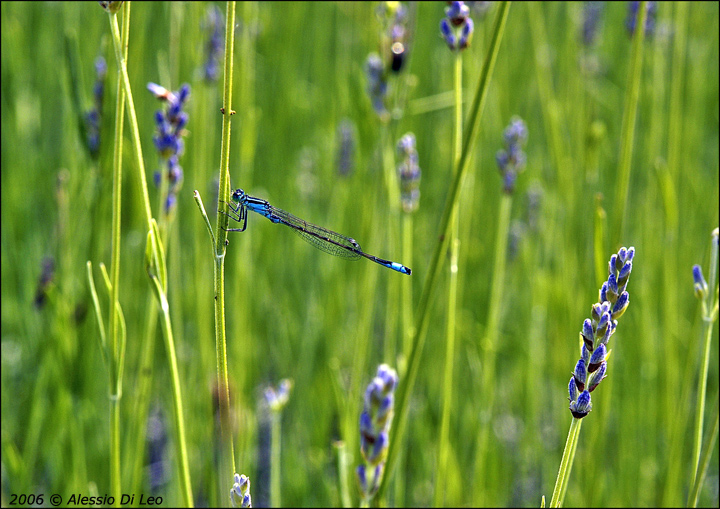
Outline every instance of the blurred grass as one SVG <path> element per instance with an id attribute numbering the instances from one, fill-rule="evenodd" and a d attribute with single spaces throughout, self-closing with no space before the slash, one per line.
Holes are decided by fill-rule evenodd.
<path id="1" fill-rule="evenodd" d="M 601 192 L 609 226 L 618 220 L 614 201 L 630 41 L 624 26 L 625 4 L 606 5 L 597 44 L 591 51 L 579 43 L 580 4 L 552 3 L 530 11 L 524 4 L 512 5 L 478 139 L 471 193 L 461 199 L 461 274 L 446 503 L 472 505 L 480 489 L 487 505 L 532 505 L 551 493 L 569 423 L 566 386 L 577 355 L 577 334 L 598 293 L 594 254 L 595 195 Z M 2 68 L 2 505 L 15 493 L 109 493 L 106 377 L 84 273 L 86 260 L 110 262 L 111 138 L 115 69 L 105 14 L 94 3 L 1 3 Z M 699 308 L 693 294 L 691 265 L 707 263 L 709 233 L 718 223 L 718 4 L 690 3 L 685 24 L 676 24 L 676 5 L 660 3 L 655 36 L 646 43 L 623 244 L 638 249 L 630 285 L 631 305 L 614 340 L 608 376 L 584 425 L 566 499 L 568 506 L 673 506 L 685 503 L 692 444 L 692 404 L 699 357 Z M 236 54 L 236 112 L 231 149 L 231 183 L 303 218 L 357 238 L 366 251 L 411 266 L 416 303 L 450 179 L 452 115 L 449 106 L 412 115 L 412 103 L 451 90 L 453 59 L 437 32 L 443 4 L 420 3 L 407 72 L 415 76 L 405 116 L 394 127 L 394 133 L 415 132 L 423 175 L 420 208 L 414 219 L 413 259 L 398 259 L 401 243 L 386 234 L 393 217 L 383 179 L 381 129 L 366 94 L 363 65 L 368 52 L 378 50 L 380 26 L 371 3 L 238 5 L 238 50 Z M 332 440 L 347 440 L 351 468 L 358 463 L 357 435 L 347 436 L 362 407 L 361 393 L 380 362 L 399 363 L 383 353 L 401 350 L 400 310 L 399 275 L 368 262 L 349 263 L 323 254 L 259 217 L 250 217 L 247 233 L 231 235 L 227 263 L 229 363 L 237 418 L 236 465 L 257 485 L 257 402 L 260 386 L 290 376 L 296 385 L 283 417 L 282 500 L 286 505 L 339 505 Z M 220 85 L 200 81 L 205 37 L 199 27 L 207 6 L 199 3 L 135 3 L 130 34 L 129 69 L 149 176 L 158 165 L 152 144 L 153 113 L 159 106 L 144 86 L 151 80 L 175 90 L 185 81 L 192 85 L 185 155 L 180 160 L 186 174 L 168 247 L 169 296 L 183 384 L 192 482 L 198 505 L 214 498 L 216 471 L 214 462 L 212 389 L 215 379 L 211 252 L 191 191 L 198 189 L 212 215 L 220 135 Z M 527 221 L 527 190 L 543 190 L 537 229 L 527 229 L 508 264 L 494 379 L 495 405 L 490 416 L 480 398 L 484 370 L 480 342 L 486 327 L 497 210 L 502 188 L 493 157 L 502 144 L 502 130 L 514 113 L 528 122 L 527 169 L 519 178 L 511 218 Z M 433 494 L 440 414 L 445 304 L 437 298 L 412 403 L 403 457 L 397 466 L 404 484 L 387 492 L 410 505 L 427 505 Z M 125 185 L 120 297 L 128 327 L 122 430 L 132 427 L 148 292 L 143 263 L 145 234 L 138 183 L 128 176 Z M 64 37 L 77 36 L 84 108 L 89 108 L 94 59 L 101 50 L 109 64 L 101 156 L 96 164 L 88 156 L 79 133 Z M 345 178 L 337 174 L 337 128 L 343 117 L 353 120 L 358 130 L 355 171 Z M 464 66 L 466 87 L 473 88 L 487 47 L 492 8 L 486 19 L 475 17 L 476 33 Z M 56 273 L 43 309 L 32 307 L 45 256 L 54 257 Z M 155 362 L 153 402 L 171 416 L 166 363 Z M 718 446 L 698 505 L 718 506 Z M 169 482 L 161 491 L 167 503 L 177 503 L 174 457 L 166 465 Z M 718 348 L 713 346 L 708 392 L 710 399 L 718 395 Z M 492 430 L 486 458 L 473 457 L 480 428 Z M 595 57 L 599 71 L 581 73 L 579 59 Z M 684 65 L 676 66 L 679 34 L 685 37 Z M 128 486 L 132 457 L 123 457 L 123 486 Z M 485 471 L 483 485 L 474 487 L 474 468 Z M 128 435 L 122 435 L 124 455 L 135 451 Z M 126 142 L 125 172 L 133 162 Z M 620 245 L 604 245 L 606 259 Z"/>

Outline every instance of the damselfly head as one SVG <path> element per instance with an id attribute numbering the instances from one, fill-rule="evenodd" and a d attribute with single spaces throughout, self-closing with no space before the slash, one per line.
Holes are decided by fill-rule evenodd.
<path id="1" fill-rule="evenodd" d="M 238 188 L 233 192 L 232 196 L 232 200 L 235 202 L 240 203 L 244 197 L 245 193 L 242 189 Z"/>

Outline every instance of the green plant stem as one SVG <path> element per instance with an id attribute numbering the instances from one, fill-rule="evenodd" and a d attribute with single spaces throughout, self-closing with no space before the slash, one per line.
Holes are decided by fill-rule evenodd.
<path id="1" fill-rule="evenodd" d="M 647 14 L 647 1 L 642 1 L 639 6 L 635 28 L 632 40 L 631 55 L 621 131 L 621 141 L 617 182 L 617 194 L 613 208 L 616 212 L 615 222 L 616 226 L 613 230 L 613 237 L 611 247 L 619 245 L 623 236 L 629 190 L 631 163 L 635 133 L 635 126 L 640 93 L 645 32 L 645 25 Z"/>
<path id="2" fill-rule="evenodd" d="M 446 330 L 446 342 L 440 434 L 438 444 L 438 464 L 437 477 L 438 481 L 435 485 L 434 502 L 435 508 L 444 506 L 444 497 L 447 493 L 447 464 L 450 451 L 448 434 L 452 396 L 453 372 L 456 332 L 459 239 L 458 234 L 458 208 L 456 204 L 451 220 L 452 226 L 452 237 L 450 245 L 450 260 L 448 288 L 448 304 Z M 462 145 L 462 61 L 461 54 L 458 50 L 455 55 L 454 76 L 454 134 L 452 160 L 451 169 L 455 172 Z"/>
<path id="3" fill-rule="evenodd" d="M 344 441 L 335 441 L 333 444 L 333 448 L 335 449 L 337 462 L 337 469 L 338 491 L 343 508 L 351 508 L 351 500 L 349 492 L 348 477 L 348 462 L 346 445 Z"/>
<path id="4" fill-rule="evenodd" d="M 441 218 L 432 259 L 429 266 L 429 271 L 424 281 L 422 294 L 417 308 L 415 333 L 405 380 L 398 384 L 396 406 L 397 424 L 395 428 L 395 435 L 390 441 L 385 473 L 375 497 L 376 502 L 381 499 L 393 470 L 399 450 L 402 444 L 409 408 L 409 401 L 419 367 L 429 320 L 430 299 L 436 292 L 436 281 L 442 265 L 450 234 L 451 216 L 456 205 L 467 168 L 470 155 L 478 134 L 481 114 L 484 108 L 489 83 L 499 50 L 499 46 L 506 24 L 510 2 L 501 2 L 499 6 L 490 46 L 478 81 L 478 85 L 466 126 L 461 154 L 457 164 L 457 170 L 450 185 L 444 209 Z"/>
<path id="5" fill-rule="evenodd" d="M 117 95 L 116 100 L 113 165 L 113 181 L 110 280 L 108 356 L 109 361 L 107 365 L 110 373 L 110 463 L 111 491 L 115 498 L 114 506 L 119 507 L 122 493 L 121 483 L 120 448 L 120 400 L 122 396 L 122 378 L 117 368 L 120 360 L 118 356 L 119 348 L 117 315 L 115 310 L 119 302 L 119 281 L 121 233 L 122 163 L 123 132 L 125 103 L 125 93 L 122 87 L 122 74 L 120 60 L 118 59 Z M 130 17 L 130 4 L 128 1 L 123 7 L 123 26 L 121 43 L 123 51 L 123 58 L 127 57 Z M 110 26 L 117 27 L 117 13 L 109 14 Z"/>
<path id="6" fill-rule="evenodd" d="M 220 463 L 218 500 L 224 500 L 226 506 L 229 502 L 227 495 L 230 490 L 228 482 L 236 470 L 230 420 L 230 403 L 227 362 L 227 340 L 225 326 L 225 308 L 224 265 L 226 248 L 228 216 L 218 212 L 215 233 L 214 262 L 215 320 L 217 377 L 219 400 L 220 446 Z M 229 0 L 226 4 L 225 50 L 224 63 L 223 122 L 218 194 L 220 200 L 228 201 L 230 185 L 229 178 L 229 165 L 232 101 L 233 63 L 232 59 L 234 44 L 235 14 L 235 2 Z"/>
<path id="7" fill-rule="evenodd" d="M 172 383 L 174 410 L 174 425 L 179 437 L 175 440 L 179 465 L 180 483 L 184 503 L 188 507 L 193 507 L 193 500 L 191 487 L 186 442 L 185 438 L 183 402 L 180 390 L 179 372 L 175 352 L 174 340 L 169 311 L 169 305 L 161 284 L 156 276 L 150 277 L 160 304 L 162 319 L 161 323 L 168 353 Z"/>
<path id="8" fill-rule="evenodd" d="M 385 185 L 388 199 L 386 204 L 387 210 L 385 215 L 387 223 L 386 231 L 388 251 L 394 252 L 398 236 L 397 232 L 399 225 L 399 212 L 401 208 L 400 186 L 396 168 L 394 138 L 390 131 L 394 132 L 388 124 L 382 124 L 381 129 L 382 163 Z M 394 363 L 397 358 L 399 346 L 397 340 L 397 319 L 399 309 L 388 306 L 385 310 L 385 327 L 384 358 Z M 398 302 L 398 294 L 400 281 L 396 278 L 391 278 L 387 283 L 387 302 Z"/>
<path id="9" fill-rule="evenodd" d="M 402 322 L 403 332 L 403 344 L 402 351 L 403 367 L 398 371 L 404 373 L 407 359 L 410 353 L 414 331 L 414 325 L 412 304 L 413 282 L 413 278 L 409 277 L 402 280 L 402 306 L 403 318 Z M 412 267 L 413 239 L 413 217 L 412 213 L 403 213 L 402 232 L 403 236 L 402 249 L 402 259 L 408 261 Z"/>
<path id="10" fill-rule="evenodd" d="M 151 221 L 152 215 L 145 176 L 146 175 L 140 140 L 138 124 L 134 104 L 129 78 L 127 72 L 126 61 L 122 49 L 122 44 L 116 18 L 111 16 L 110 23 L 113 43 L 116 57 L 121 75 L 122 88 L 126 96 L 128 119 L 131 131 L 131 141 L 136 161 L 143 202 L 148 230 L 152 229 Z"/>
<path id="11" fill-rule="evenodd" d="M 707 387 L 707 379 L 709 368 L 712 335 L 713 331 L 713 321 L 703 316 L 703 331 L 704 343 L 702 359 L 702 367 L 698 382 L 693 446 L 692 459 L 692 469 L 690 481 L 690 486 L 694 485 L 698 470 L 702 445 L 703 421 L 705 414 L 705 406 Z"/>
<path id="12" fill-rule="evenodd" d="M 136 492 L 141 489 L 142 480 L 144 476 L 146 456 L 145 452 L 147 443 L 147 420 L 151 394 L 155 360 L 154 356 L 155 350 L 158 312 L 156 307 L 157 303 L 154 293 L 151 288 L 145 297 L 145 307 L 147 311 L 143 328 L 142 345 L 136 381 L 137 392 L 136 401 L 136 410 L 133 416 L 135 420 L 134 441 L 134 448 L 130 455 L 133 463 L 130 487 Z"/>
<path id="13" fill-rule="evenodd" d="M 702 300 L 703 336 L 705 338 L 702 359 L 702 367 L 698 382 L 694 434 L 694 441 L 692 461 L 692 474 L 690 480 L 690 486 L 694 486 L 699 466 L 702 444 L 703 422 L 705 415 L 705 404 L 707 388 L 707 380 L 709 368 L 713 327 L 716 316 L 711 310 L 716 293 L 714 291 L 717 272 L 718 252 L 717 238 L 711 238 L 710 280 L 707 293 Z"/>
<path id="14" fill-rule="evenodd" d="M 156 223 L 152 217 L 145 175 L 144 163 L 135 108 L 126 63 L 126 42 L 121 41 L 116 17 L 110 16 L 110 25 L 116 58 L 121 76 L 122 88 L 126 96 L 128 119 L 131 131 L 131 142 L 136 160 L 148 230 L 146 255 L 153 259 L 146 261 L 147 266 L 155 270 L 157 274 L 148 273 L 164 316 L 163 329 L 166 341 L 169 366 L 172 376 L 176 432 L 176 442 L 181 489 L 186 507 L 191 507 L 193 503 L 189 473 L 186 443 L 183 423 L 182 400 L 177 364 L 166 296 L 167 278 L 165 261 L 161 238 Z M 129 12 L 125 30 L 129 30 Z M 129 9 L 128 2 L 123 8 Z"/>
<path id="15" fill-rule="evenodd" d="M 551 508 L 561 507 L 564 497 L 571 471 L 578 439 L 582 423 L 582 419 L 573 418 L 571 424 L 562 458 L 561 463 L 552 497 L 550 503 Z"/>
<path id="16" fill-rule="evenodd" d="M 720 409 L 718 405 L 718 401 L 716 398 L 715 413 L 714 411 L 715 419 L 709 438 L 706 442 L 699 464 L 699 475 L 696 476 L 689 495 L 687 507 L 696 507 L 700 488 L 706 476 L 709 463 L 713 453 L 714 447 L 718 434 L 718 430 L 720 415 Z"/>

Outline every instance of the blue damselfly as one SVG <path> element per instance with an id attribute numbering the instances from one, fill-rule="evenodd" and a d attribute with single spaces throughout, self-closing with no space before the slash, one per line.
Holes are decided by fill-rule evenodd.
<path id="1" fill-rule="evenodd" d="M 274 223 L 279 223 L 289 227 L 305 240 L 317 248 L 335 256 L 354 260 L 364 257 L 388 268 L 407 275 L 411 275 L 411 269 L 401 264 L 379 258 L 364 252 L 356 240 L 338 233 L 307 222 L 283 210 L 270 205 L 268 201 L 247 195 L 242 189 L 237 189 L 232 194 L 231 198 L 235 205 L 228 203 L 231 213 L 224 213 L 229 217 L 242 224 L 242 228 L 226 229 L 232 231 L 244 232 L 247 226 L 247 211 L 251 210 L 265 217 Z"/>

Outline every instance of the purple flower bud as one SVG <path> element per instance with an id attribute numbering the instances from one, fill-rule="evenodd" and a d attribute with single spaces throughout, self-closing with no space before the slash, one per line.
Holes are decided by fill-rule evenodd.
<path id="1" fill-rule="evenodd" d="M 596 326 L 596 337 L 601 337 L 605 335 L 608 325 L 610 321 L 611 317 L 610 313 L 606 312 L 600 316 Z"/>
<path id="2" fill-rule="evenodd" d="M 398 379 L 397 373 L 391 368 L 387 364 L 383 364 L 378 367 L 377 377 L 381 379 L 383 383 L 383 392 L 386 393 L 393 391 L 397 383 Z"/>
<path id="3" fill-rule="evenodd" d="M 472 19 L 468 17 L 465 21 L 465 23 L 462 28 L 461 33 L 459 40 L 459 48 L 464 49 L 468 47 L 470 43 L 474 29 L 474 24 Z"/>
<path id="4" fill-rule="evenodd" d="M 574 417 L 579 419 L 584 417 L 590 412 L 592 408 L 591 399 L 590 395 L 588 391 L 583 391 L 578 397 L 577 401 L 570 402 L 570 408 L 571 412 Z"/>
<path id="5" fill-rule="evenodd" d="M 165 212 L 168 214 L 172 212 L 175 208 L 177 203 L 177 199 L 175 194 L 171 193 L 169 193 L 165 202 Z"/>
<path id="6" fill-rule="evenodd" d="M 456 46 L 456 40 L 452 30 L 448 21 L 446 18 L 443 18 L 440 23 L 440 28 L 442 37 L 443 37 L 451 50 L 455 50 Z"/>
<path id="7" fill-rule="evenodd" d="M 450 5 L 445 11 L 446 15 L 454 26 L 459 26 L 463 24 L 469 14 L 469 8 L 461 1 L 453 1 Z"/>
<path id="8" fill-rule="evenodd" d="M 609 340 L 614 333 L 616 329 L 618 321 L 614 320 L 613 320 L 609 322 L 608 327 L 606 333 L 601 340 L 600 343 L 607 345 L 609 341 Z"/>
<path id="9" fill-rule="evenodd" d="M 364 464 L 360 464 L 356 469 L 356 477 L 358 481 L 361 493 L 367 493 L 367 483 L 366 468 Z"/>
<path id="10" fill-rule="evenodd" d="M 609 313 L 611 310 L 612 305 L 611 304 L 609 301 L 604 301 L 601 305 L 601 314 Z"/>
<path id="11" fill-rule="evenodd" d="M 394 408 L 394 398 L 393 394 L 390 394 L 384 398 L 379 407 L 377 413 L 375 417 L 376 425 L 379 426 L 384 427 L 386 422 L 387 422 L 388 418 L 392 417 Z"/>
<path id="12" fill-rule="evenodd" d="M 611 303 L 615 303 L 617 299 L 618 295 L 618 289 L 617 280 L 615 274 L 610 274 L 607 281 L 608 285 L 607 292 L 608 298 L 607 300 Z"/>
<path id="13" fill-rule="evenodd" d="M 613 307 L 612 315 L 612 319 L 616 320 L 622 316 L 626 310 L 629 304 L 629 295 L 627 291 L 624 291 L 620 296 L 617 301 Z"/>
<path id="14" fill-rule="evenodd" d="M 627 249 L 625 256 L 623 260 L 623 263 L 628 263 L 632 262 L 633 259 L 635 254 L 635 247 L 631 247 Z"/>
<path id="15" fill-rule="evenodd" d="M 708 286 L 706 281 L 703 276 L 701 268 L 699 265 L 694 265 L 692 271 L 694 283 L 694 288 L 695 294 L 698 299 L 704 299 L 708 292 Z"/>
<path id="16" fill-rule="evenodd" d="M 497 152 L 496 156 L 496 160 L 499 168 L 501 172 L 504 172 L 507 166 L 510 161 L 510 156 L 506 151 L 501 149 Z"/>
<path id="17" fill-rule="evenodd" d="M 617 261 L 617 254 L 613 254 L 610 259 L 608 266 L 608 275 L 613 274 L 614 274 L 617 269 L 616 267 Z"/>
<path id="18" fill-rule="evenodd" d="M 588 392 L 592 392 L 606 376 L 607 362 L 603 361 L 598 368 L 590 377 L 588 385 Z"/>
<path id="19" fill-rule="evenodd" d="M 165 120 L 164 114 L 161 110 L 157 110 L 154 115 L 154 119 L 157 126 L 159 130 L 165 131 L 167 130 L 167 126 Z"/>
<path id="20" fill-rule="evenodd" d="M 618 285 L 623 289 L 627 284 L 630 274 L 632 270 L 632 262 L 628 262 L 623 265 L 618 274 Z"/>
<path id="21" fill-rule="evenodd" d="M 102 56 L 98 56 L 95 61 L 95 69 L 98 80 L 102 80 L 106 76 L 107 70 L 107 65 L 105 60 Z"/>
<path id="22" fill-rule="evenodd" d="M 599 23 L 600 19 L 600 15 L 603 8 L 603 3 L 601 2 L 589 1 L 591 2 L 584 2 L 583 15 L 583 21 L 582 38 L 585 45 L 590 46 L 593 44 Z"/>
<path id="23" fill-rule="evenodd" d="M 588 367 L 588 372 L 592 373 L 596 371 L 602 362 L 603 363 L 605 361 L 606 355 L 607 350 L 605 345 L 601 343 L 598 347 L 593 353 L 590 359 Z"/>
<path id="24" fill-rule="evenodd" d="M 180 112 L 175 118 L 175 130 L 174 130 L 176 135 L 180 135 L 182 130 L 187 124 L 189 118 L 187 112 Z"/>
<path id="25" fill-rule="evenodd" d="M 587 349 L 592 352 L 594 348 L 595 334 L 593 330 L 592 324 L 591 320 L 587 319 L 583 323 L 583 329 L 582 333 L 583 341 Z"/>
<path id="26" fill-rule="evenodd" d="M 586 379 L 587 374 L 585 362 L 582 358 L 577 363 L 573 374 L 577 388 L 581 391 L 584 390 Z"/>
<path id="27" fill-rule="evenodd" d="M 401 137 L 398 143 L 397 148 L 398 157 L 405 157 L 415 152 L 416 142 L 415 137 L 413 133 L 407 133 Z"/>
<path id="28" fill-rule="evenodd" d="M 616 269 L 620 268 L 624 262 L 627 255 L 627 250 L 625 247 L 621 247 L 618 252 L 617 254 L 616 265 Z"/>
<path id="29" fill-rule="evenodd" d="M 574 375 L 570 380 L 568 388 L 569 394 L 569 400 L 572 401 L 576 401 L 577 398 L 579 393 L 576 385 Z"/>
<path id="30" fill-rule="evenodd" d="M 188 83 L 182 85 L 180 90 L 178 94 L 178 101 L 182 104 L 184 104 L 188 99 L 190 95 L 190 87 Z"/>
<path id="31" fill-rule="evenodd" d="M 587 349 L 584 343 L 583 343 L 581 347 L 581 359 L 585 362 L 586 366 L 589 362 L 590 357 L 592 352 Z"/>
<path id="32" fill-rule="evenodd" d="M 504 172 L 503 177 L 503 191 L 507 194 L 512 194 L 515 188 L 515 182 L 517 177 L 517 173 L 514 169 Z"/>
<path id="33" fill-rule="evenodd" d="M 370 416 L 367 411 L 362 411 L 360 418 L 360 424 L 359 426 L 361 434 L 372 433 L 372 421 Z"/>
<path id="34" fill-rule="evenodd" d="M 370 454 L 364 458 L 371 465 L 375 466 L 385 460 L 389 441 L 387 432 L 381 431 L 369 451 L 366 452 Z"/>

